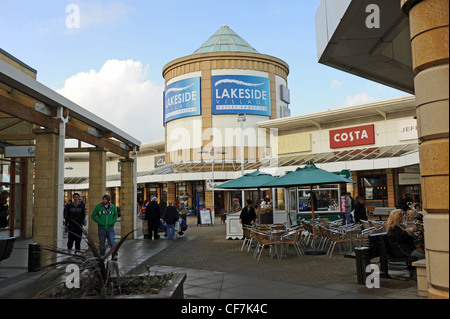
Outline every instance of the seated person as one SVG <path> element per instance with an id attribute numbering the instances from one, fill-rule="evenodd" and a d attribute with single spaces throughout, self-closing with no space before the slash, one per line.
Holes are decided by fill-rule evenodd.
<path id="1" fill-rule="evenodd" d="M 414 237 L 414 228 L 410 228 L 404 229 L 402 224 L 403 218 L 403 213 L 402 209 L 394 209 L 390 214 L 386 223 L 386 229 L 388 236 L 389 242 L 395 256 L 400 257 L 410 257 L 414 258 L 418 260 L 426 258 L 422 252 L 419 252 L 416 248 Z"/>

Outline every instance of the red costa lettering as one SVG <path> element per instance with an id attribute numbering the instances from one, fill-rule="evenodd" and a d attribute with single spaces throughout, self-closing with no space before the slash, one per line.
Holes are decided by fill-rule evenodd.
<path id="1" fill-rule="evenodd" d="M 374 124 L 364 126 L 334 130 L 330 130 L 330 149 L 339 148 L 352 146 L 367 145 L 375 144 L 375 139 Z"/>

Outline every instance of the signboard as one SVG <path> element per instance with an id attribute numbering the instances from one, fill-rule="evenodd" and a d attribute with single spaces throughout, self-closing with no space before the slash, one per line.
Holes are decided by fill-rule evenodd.
<path id="1" fill-rule="evenodd" d="M 195 77 L 178 81 L 171 84 L 166 87 L 164 93 L 164 124 L 170 121 L 181 118 L 193 116 L 201 115 L 201 77 Z"/>
<path id="2" fill-rule="evenodd" d="M 399 181 L 399 185 L 416 185 L 421 184 L 420 174 L 406 173 L 400 173 L 399 175 L 398 173 Z"/>
<path id="3" fill-rule="evenodd" d="M 198 223 L 198 224 L 203 225 L 212 225 L 212 223 L 211 212 L 209 208 L 202 208 L 199 210 Z"/>
<path id="4" fill-rule="evenodd" d="M 5 149 L 5 157 L 8 158 L 30 157 L 35 157 L 35 146 L 6 146 Z"/>
<path id="5" fill-rule="evenodd" d="M 408 119 L 406 120 L 402 120 L 398 121 L 398 140 L 401 141 L 414 139 L 418 139 L 417 120 L 415 119 Z"/>
<path id="6" fill-rule="evenodd" d="M 288 88 L 284 85 L 282 85 L 280 86 L 281 92 L 281 100 L 287 103 L 288 104 L 290 104 L 290 92 Z"/>
<path id="7" fill-rule="evenodd" d="M 311 151 L 311 133 L 306 133 L 304 134 L 300 134 L 284 136 L 278 136 L 278 154 L 280 155 L 284 154 Z"/>
<path id="8" fill-rule="evenodd" d="M 370 125 L 355 127 L 336 130 L 330 130 L 330 149 L 354 146 L 375 144 L 375 135 L 374 124 Z"/>
<path id="9" fill-rule="evenodd" d="M 165 165 L 166 164 L 165 161 L 165 155 L 160 155 L 162 156 L 155 156 L 154 161 L 154 168 L 158 168 Z"/>
<path id="10" fill-rule="evenodd" d="M 212 76 L 212 114 L 216 115 L 225 114 L 233 114 L 244 113 L 248 115 L 254 115 L 271 116 L 270 79 L 262 77 L 238 75 L 219 75 L 217 76 Z"/>

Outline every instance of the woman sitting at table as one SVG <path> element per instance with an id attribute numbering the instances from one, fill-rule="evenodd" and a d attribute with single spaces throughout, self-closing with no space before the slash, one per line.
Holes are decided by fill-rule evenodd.
<path id="1" fill-rule="evenodd" d="M 414 228 L 404 228 L 402 224 L 403 218 L 403 213 L 402 209 L 394 209 L 390 214 L 386 223 L 386 229 L 388 236 L 389 242 L 395 256 L 402 257 L 412 257 L 418 259 L 416 260 L 424 259 L 425 255 L 417 250 L 416 247 L 414 237 Z"/>

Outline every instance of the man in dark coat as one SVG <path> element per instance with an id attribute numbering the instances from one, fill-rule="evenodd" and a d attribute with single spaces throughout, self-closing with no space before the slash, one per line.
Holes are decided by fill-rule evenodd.
<path id="1" fill-rule="evenodd" d="M 159 223 L 161 216 L 161 212 L 157 197 L 153 197 L 151 201 L 148 205 L 146 209 L 146 218 L 148 221 L 148 238 L 152 240 L 152 237 L 156 240 L 160 238 L 158 234 L 158 229 Z"/>
<path id="2" fill-rule="evenodd" d="M 65 230 L 68 231 L 68 241 L 67 246 L 68 250 L 72 249 L 74 242 L 75 244 L 75 252 L 81 252 L 82 227 L 85 225 L 86 215 L 86 208 L 84 203 L 80 199 L 80 195 L 77 193 L 73 193 L 73 201 L 65 206 L 64 212 L 65 222 Z"/>
<path id="3" fill-rule="evenodd" d="M 240 217 L 240 223 L 244 226 L 248 227 L 252 227 L 257 217 L 255 209 L 253 206 L 253 202 L 251 200 L 247 200 L 247 206 L 244 207 L 241 212 Z"/>
<path id="4" fill-rule="evenodd" d="M 179 217 L 177 208 L 171 203 L 169 203 L 165 210 L 164 217 L 164 222 L 166 223 L 167 227 L 167 238 L 170 239 L 174 239 L 175 229 L 175 224 L 178 220 Z"/>

